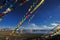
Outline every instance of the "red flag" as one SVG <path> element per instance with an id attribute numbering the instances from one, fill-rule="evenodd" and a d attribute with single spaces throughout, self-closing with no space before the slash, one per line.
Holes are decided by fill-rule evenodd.
<path id="1" fill-rule="evenodd" d="M 4 16 L 6 14 L 0 14 L 0 17 Z"/>
<path id="2" fill-rule="evenodd" d="M 23 3 L 27 0 L 20 0 L 21 3 Z"/>

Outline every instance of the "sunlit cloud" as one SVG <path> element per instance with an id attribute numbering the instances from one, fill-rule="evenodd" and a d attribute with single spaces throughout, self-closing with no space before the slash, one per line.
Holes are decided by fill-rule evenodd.
<path id="1" fill-rule="evenodd" d="M 55 27 L 50 27 L 46 25 L 38 26 L 37 25 L 33 23 L 34 24 L 27 25 L 29 26 L 24 28 L 26 29 L 29 29 L 34 30 L 32 29 L 38 30 L 36 29 L 41 30 L 50 30 L 54 28 Z"/>
<path id="2" fill-rule="evenodd" d="M 51 23 L 52 26 L 56 26 L 60 24 L 57 23 Z"/>

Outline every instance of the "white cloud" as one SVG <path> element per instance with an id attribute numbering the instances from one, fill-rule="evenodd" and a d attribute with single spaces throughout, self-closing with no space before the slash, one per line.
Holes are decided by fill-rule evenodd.
<path id="1" fill-rule="evenodd" d="M 60 29 L 60 24 L 58 23 L 51 23 L 52 27 L 56 28 L 54 30 Z"/>
<path id="2" fill-rule="evenodd" d="M 30 33 L 34 32 L 31 30 L 47 30 L 45 31 L 40 31 L 40 33 L 53 33 L 54 32 L 49 30 L 51 30 L 55 27 L 56 24 L 51 23 L 54 25 L 54 26 L 50 27 L 46 25 L 38 26 L 37 25 L 33 23 L 34 24 L 31 24 L 24 28 L 24 29 L 28 30 L 29 34 Z M 35 32 L 38 33 L 38 31 Z M 50 25 L 51 25 L 51 24 L 50 23 Z M 60 28 L 60 27 L 59 26 L 59 28 Z M 56 27 L 56 29 L 57 29 L 57 28 Z M 49 31 L 50 32 L 48 32 L 48 31 Z"/>
<path id="3" fill-rule="evenodd" d="M 35 24 L 30 24 L 32 25 L 27 25 L 29 26 L 24 28 L 26 29 L 30 29 L 31 30 L 35 29 L 36 31 L 36 29 L 43 30 L 50 30 L 54 28 L 52 27 L 50 27 L 46 25 L 38 26 Z"/>
<path id="4" fill-rule="evenodd" d="M 43 25 L 43 28 L 46 29 L 53 29 L 55 27 L 50 27 L 46 25 Z"/>
<path id="5" fill-rule="evenodd" d="M 44 25 L 40 26 L 37 25 L 33 23 L 31 24 L 30 24 L 26 27 L 23 28 L 26 29 L 34 30 L 32 29 L 37 30 L 51 30 L 57 26 L 58 25 L 60 24 L 56 23 L 52 23 L 50 24 L 51 26 Z M 60 28 L 60 27 L 56 27 L 59 28 Z"/>
<path id="6" fill-rule="evenodd" d="M 56 26 L 60 24 L 57 23 L 51 23 L 52 26 Z"/>
<path id="7" fill-rule="evenodd" d="M 32 29 L 30 30 L 35 29 L 40 29 L 40 27 L 39 27 L 35 24 L 29 24 L 31 25 L 27 25 L 29 26 L 25 28 L 28 29 Z"/>

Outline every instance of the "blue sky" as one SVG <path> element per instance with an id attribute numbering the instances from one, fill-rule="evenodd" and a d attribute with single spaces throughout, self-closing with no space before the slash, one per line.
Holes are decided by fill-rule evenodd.
<path id="1" fill-rule="evenodd" d="M 21 28 L 26 26 L 27 28 L 29 25 L 30 24 L 34 24 L 38 26 L 39 27 L 43 27 L 45 24 L 48 28 L 49 27 L 53 26 L 51 25 L 52 23 L 59 24 L 60 24 L 60 0 L 45 0 L 45 2 L 38 8 L 36 12 L 34 12 L 33 16 L 35 14 L 34 18 L 31 20 L 29 24 L 27 24 L 29 19 L 31 18 L 28 18 L 24 23 Z M 8 27 L 8 26 L 13 28 L 17 26 L 18 23 L 19 25 L 19 23 L 22 19 L 23 17 L 24 19 L 24 16 L 26 13 L 30 5 L 33 1 L 32 0 L 28 2 L 22 6 L 17 8 L 17 9 L 13 11 L 8 14 L 3 18 L 2 22 L 0 22 L 0 27 L 4 26 L 2 27 Z M 4 11 L 6 9 L 3 8 Z M 1 13 L 2 11 L 2 10 L 0 11 Z"/>

